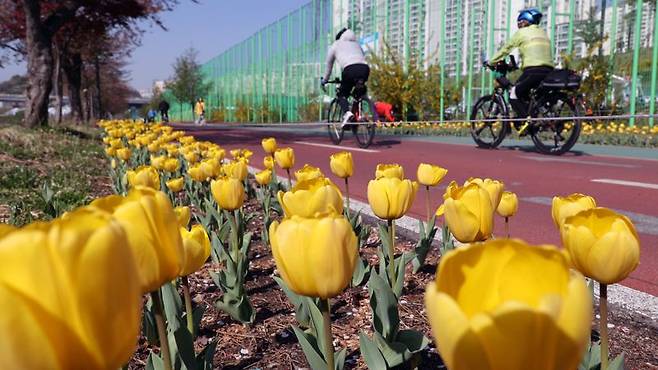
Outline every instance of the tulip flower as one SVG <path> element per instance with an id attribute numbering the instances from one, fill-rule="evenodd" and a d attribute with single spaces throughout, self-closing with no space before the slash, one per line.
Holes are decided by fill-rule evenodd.
<path id="1" fill-rule="evenodd" d="M 246 162 L 240 160 L 237 160 L 224 164 L 223 169 L 225 175 L 232 178 L 236 179 L 242 182 L 245 180 L 248 174 L 248 170 Z"/>
<path id="2" fill-rule="evenodd" d="M 191 212 L 189 207 L 185 206 L 178 206 L 180 207 L 175 207 L 174 210 L 178 225 L 182 228 L 187 228 L 191 219 Z"/>
<path id="3" fill-rule="evenodd" d="M 324 178 L 316 178 L 311 180 L 298 182 L 291 190 L 286 192 L 280 191 L 277 194 L 279 202 L 284 211 L 285 216 L 289 218 L 295 215 L 308 218 L 321 217 L 334 213 L 340 213 L 343 206 L 342 196 L 339 189 L 330 179 Z"/>
<path id="4" fill-rule="evenodd" d="M 4 306 L 0 322 L 2 367 L 8 369 L 116 369 L 128 362 L 135 348 L 140 329 L 141 289 L 137 266 L 124 230 L 119 223 L 108 214 L 100 212 L 72 211 L 67 216 L 48 223 L 37 223 L 10 233 L 0 240 L 0 259 L 4 262 L 0 274 L 0 301 Z"/>
<path id="5" fill-rule="evenodd" d="M 309 180 L 317 178 L 324 177 L 324 176 L 320 169 L 316 167 L 312 166 L 306 163 L 301 169 L 295 171 L 295 177 L 298 182 L 303 181 Z"/>
<path id="6" fill-rule="evenodd" d="M 351 152 L 344 151 L 330 155 L 330 167 L 333 174 L 341 178 L 347 179 L 353 175 L 353 161 Z"/>
<path id="7" fill-rule="evenodd" d="M 111 161 L 111 167 L 112 169 L 116 169 L 117 165 L 117 161 L 113 158 Z"/>
<path id="8" fill-rule="evenodd" d="M 180 178 L 177 178 L 166 181 L 166 185 L 169 190 L 174 193 L 180 192 L 183 188 L 184 182 L 184 178 L 182 177 L 178 177 Z"/>
<path id="9" fill-rule="evenodd" d="M 464 183 L 464 187 L 465 186 L 471 183 L 475 183 L 487 191 L 490 197 L 492 205 L 493 210 L 497 209 L 502 197 L 502 194 L 504 190 L 504 183 L 497 180 L 493 180 L 488 178 L 484 179 L 478 178 L 470 178 Z"/>
<path id="10" fill-rule="evenodd" d="M 196 152 L 195 152 L 189 151 L 191 152 L 184 153 L 184 155 L 183 155 L 185 159 L 188 163 L 192 164 L 196 163 L 199 159 L 199 157 Z"/>
<path id="11" fill-rule="evenodd" d="M 199 165 L 195 165 L 197 166 L 190 167 L 187 172 L 191 179 L 197 182 L 202 182 L 208 179 L 209 177 L 207 171 L 204 171 Z"/>
<path id="12" fill-rule="evenodd" d="M 505 190 L 502 194 L 501 200 L 496 211 L 499 215 L 505 219 L 505 224 L 506 234 L 508 238 L 510 237 L 509 228 L 509 218 L 515 215 L 518 209 L 518 200 L 516 194 Z"/>
<path id="13" fill-rule="evenodd" d="M 0 223 L 0 239 L 16 229 L 14 226 L 2 223 Z"/>
<path id="14" fill-rule="evenodd" d="M 168 172 L 173 172 L 177 171 L 180 167 L 180 163 L 178 159 L 176 158 L 166 158 L 164 162 L 163 161 L 162 169 L 163 169 Z"/>
<path id="15" fill-rule="evenodd" d="M 152 153 L 153 153 L 157 152 L 160 148 L 160 143 L 156 142 L 153 142 L 147 145 L 147 147 L 148 151 Z"/>
<path id="16" fill-rule="evenodd" d="M 461 188 L 455 184 L 449 185 L 444 198 L 444 203 L 445 221 L 448 227 L 457 240 L 463 243 L 470 243 L 478 241 L 483 241 L 490 238 L 493 230 L 493 220 L 494 210 L 489 193 L 482 187 L 475 183 L 471 183 Z"/>
<path id="17" fill-rule="evenodd" d="M 424 163 L 420 163 L 417 169 L 417 178 L 419 183 L 425 186 L 426 190 L 426 207 L 428 224 L 431 218 L 430 203 L 430 186 L 435 186 L 444 178 L 448 171 L 445 169 L 439 166 Z"/>
<path id="18" fill-rule="evenodd" d="M 278 166 L 286 170 L 288 176 L 289 188 L 292 188 L 292 182 L 290 174 L 290 170 L 294 165 L 295 159 L 294 152 L 292 148 L 286 147 L 288 148 L 282 148 L 275 150 L 274 157 Z"/>
<path id="19" fill-rule="evenodd" d="M 267 154 L 271 156 L 275 152 L 277 148 L 277 144 L 275 138 L 271 137 L 267 138 L 262 139 L 261 144 L 263 149 Z"/>
<path id="20" fill-rule="evenodd" d="M 397 178 L 401 180 L 404 179 L 404 171 L 402 167 L 398 164 L 378 164 L 376 168 L 375 176 L 377 180 L 383 177 L 392 178 Z"/>
<path id="21" fill-rule="evenodd" d="M 181 273 L 182 283 L 182 287 L 186 310 L 187 323 L 187 327 L 190 333 L 194 333 L 193 312 L 189 284 L 187 276 L 199 270 L 204 265 L 210 254 L 211 247 L 209 238 L 203 226 L 199 225 L 194 225 L 189 231 L 184 227 L 180 228 L 181 237 L 183 241 L 183 246 L 185 257 L 185 262 Z"/>
<path id="22" fill-rule="evenodd" d="M 596 202 L 593 197 L 578 193 L 576 193 L 563 197 L 555 196 L 552 201 L 552 217 L 555 224 L 559 229 L 565 219 L 578 213 L 585 210 L 591 209 L 596 207 Z"/>
<path id="23" fill-rule="evenodd" d="M 272 176 L 272 172 L 269 168 L 259 172 L 255 174 L 255 178 L 258 184 L 262 186 L 266 186 L 267 185 L 271 182 Z"/>
<path id="24" fill-rule="evenodd" d="M 168 157 L 164 156 L 151 156 L 150 158 L 150 162 L 151 166 L 158 170 L 162 170 L 164 167 L 164 163 Z"/>
<path id="25" fill-rule="evenodd" d="M 564 256 L 553 246 L 531 246 L 519 240 L 501 239 L 464 246 L 452 251 L 441 258 L 435 281 L 427 286 L 425 300 L 427 314 L 440 355 L 450 370 L 470 369 L 513 370 L 539 369 L 550 370 L 577 369 L 589 340 L 592 309 L 592 299 L 582 275 L 570 269 Z"/>
<path id="26" fill-rule="evenodd" d="M 141 166 L 135 170 L 131 170 L 127 172 L 127 177 L 129 185 L 132 187 L 142 186 L 151 188 L 156 190 L 160 190 L 160 177 L 157 171 L 154 167 L 148 166 Z"/>
<path id="27" fill-rule="evenodd" d="M 267 169 L 273 170 L 274 166 L 274 158 L 271 156 L 266 156 L 265 158 L 264 156 L 263 163 L 264 167 Z"/>
<path id="28" fill-rule="evenodd" d="M 240 180 L 229 177 L 224 177 L 217 180 L 213 180 L 211 183 L 211 191 L 214 198 L 221 208 L 228 211 L 233 211 L 241 207 L 244 203 L 245 197 L 244 185 Z"/>
<path id="29" fill-rule="evenodd" d="M 130 149 L 128 148 L 120 148 L 122 149 L 118 149 L 116 153 L 117 157 L 124 161 L 128 161 L 131 157 L 132 153 Z"/>
<path id="30" fill-rule="evenodd" d="M 109 147 L 111 148 L 105 148 L 105 152 L 108 156 L 112 157 L 116 155 L 116 151 L 118 151 L 114 148 Z"/>

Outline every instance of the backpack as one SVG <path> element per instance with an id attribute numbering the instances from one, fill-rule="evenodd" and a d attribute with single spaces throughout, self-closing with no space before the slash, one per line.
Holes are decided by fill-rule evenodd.
<path id="1" fill-rule="evenodd" d="M 555 69 L 547 75 L 541 83 L 540 87 L 548 89 L 571 90 L 576 90 L 580 88 L 581 81 L 581 77 L 575 71 L 567 69 Z"/>

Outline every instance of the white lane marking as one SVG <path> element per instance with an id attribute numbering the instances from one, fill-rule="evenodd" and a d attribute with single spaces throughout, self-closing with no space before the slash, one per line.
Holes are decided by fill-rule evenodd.
<path id="1" fill-rule="evenodd" d="M 361 152 L 370 153 L 379 153 L 379 150 L 367 149 L 340 146 L 327 144 L 317 143 L 302 141 L 297 141 L 293 142 L 296 144 L 300 144 L 314 146 L 330 148 L 338 150 L 344 150 Z"/>
<path id="2" fill-rule="evenodd" d="M 658 184 L 647 183 L 631 181 L 611 179 L 592 179 L 591 182 L 602 183 L 634 187 L 637 187 L 649 189 L 654 189 L 658 190 Z"/>
<path id="3" fill-rule="evenodd" d="M 631 164 L 626 164 L 610 163 L 593 161 L 583 160 L 577 160 L 569 158 L 563 158 L 543 157 L 525 156 L 521 156 L 521 158 L 528 159 L 541 162 L 561 162 L 573 164 L 583 164 L 588 165 L 603 166 L 625 168 L 636 168 L 641 166 Z"/>

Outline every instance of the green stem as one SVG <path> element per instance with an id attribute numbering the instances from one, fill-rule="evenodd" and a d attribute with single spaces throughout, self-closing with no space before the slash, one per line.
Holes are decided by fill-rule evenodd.
<path id="1" fill-rule="evenodd" d="M 161 355 L 163 362 L 165 370 L 172 370 L 171 358 L 165 324 L 163 312 L 163 306 L 159 291 L 157 290 L 150 293 L 152 299 L 155 319 L 160 343 Z"/>
<path id="2" fill-rule="evenodd" d="M 505 232 L 507 236 L 507 238 L 510 238 L 509 221 L 509 217 L 505 217 Z"/>
<path id="3" fill-rule="evenodd" d="M 324 354 L 327 365 L 327 370 L 334 370 L 334 354 L 333 339 L 331 329 L 330 311 L 330 307 L 328 299 L 320 299 L 319 304 L 320 311 L 322 312 L 323 320 L 324 347 Z"/>
<path id="4" fill-rule="evenodd" d="M 431 218 L 430 203 L 430 187 L 428 186 L 426 186 L 426 208 L 427 216 L 428 228 L 430 227 L 429 224 Z"/>
<path id="5" fill-rule="evenodd" d="M 607 325 L 608 312 L 607 301 L 607 284 L 599 283 L 600 289 L 600 325 L 601 347 L 601 370 L 606 370 L 608 366 L 609 348 L 608 334 Z"/>
<path id="6" fill-rule="evenodd" d="M 292 182 L 291 178 L 290 169 L 286 169 L 287 174 L 288 178 L 288 182 L 289 188 L 288 190 L 292 190 Z"/>
<path id="7" fill-rule="evenodd" d="M 234 254 L 234 259 L 238 267 L 240 263 L 240 254 L 241 256 L 239 241 L 238 216 L 237 214 L 238 210 L 233 211 L 233 212 L 233 217 L 229 214 L 228 218 L 231 225 L 232 233 L 231 231 L 232 239 L 232 244 L 231 248 Z"/>
<path id="8" fill-rule="evenodd" d="M 394 287 L 396 283 L 395 268 L 394 256 L 395 248 L 395 220 L 388 220 L 388 224 L 390 240 L 389 248 L 388 252 L 389 260 L 388 270 L 389 272 L 389 279 L 391 283 L 391 287 Z"/>
<path id="9" fill-rule="evenodd" d="M 343 180 L 345 181 L 346 193 L 346 212 L 349 217 L 350 206 L 350 202 L 349 187 L 349 182 L 347 177 Z"/>
<path id="10" fill-rule="evenodd" d="M 192 303 L 188 276 L 182 276 L 182 287 L 185 304 L 187 322 L 187 326 L 189 331 L 192 336 L 194 336 L 194 325 Z"/>

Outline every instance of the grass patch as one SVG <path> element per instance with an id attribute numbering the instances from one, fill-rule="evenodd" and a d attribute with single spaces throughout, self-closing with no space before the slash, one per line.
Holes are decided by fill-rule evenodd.
<path id="1" fill-rule="evenodd" d="M 90 127 L 66 126 L 33 129 L 29 129 L 16 125 L 0 125 L 0 222 L 23 225 L 34 220 L 45 219 L 88 203 L 94 198 L 111 193 L 110 180 L 107 174 L 108 163 L 100 138 L 101 130 Z"/>

